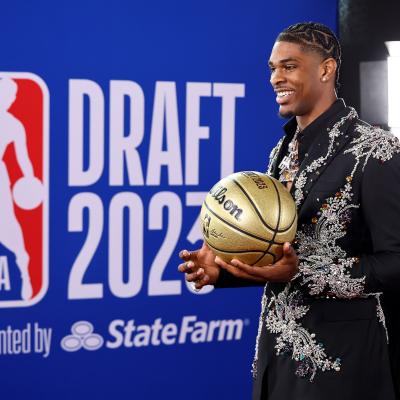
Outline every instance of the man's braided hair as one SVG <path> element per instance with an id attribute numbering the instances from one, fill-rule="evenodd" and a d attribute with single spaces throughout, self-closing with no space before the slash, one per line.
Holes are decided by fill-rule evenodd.
<path id="1" fill-rule="evenodd" d="M 339 86 L 339 73 L 341 62 L 341 46 L 336 36 L 330 28 L 323 24 L 312 22 L 305 22 L 303 23 L 298 23 L 290 26 L 281 32 L 276 39 L 277 42 L 282 41 L 290 42 L 298 44 L 302 46 L 304 50 L 310 50 L 319 53 L 324 59 L 331 58 L 335 59 L 337 65 L 335 85 L 337 89 Z"/>

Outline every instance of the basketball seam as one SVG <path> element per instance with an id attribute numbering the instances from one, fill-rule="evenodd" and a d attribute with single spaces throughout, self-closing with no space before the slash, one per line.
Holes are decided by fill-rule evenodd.
<path id="1" fill-rule="evenodd" d="M 277 229 L 279 226 L 281 218 L 281 209 L 280 194 L 278 189 L 276 186 L 275 182 L 271 179 L 270 179 L 276 191 L 278 200 L 278 217 L 277 226 L 274 232 L 273 236 L 272 241 L 275 241 L 275 238 L 277 233 Z M 272 245 L 271 243 L 270 245 L 266 251 L 265 254 L 267 254 Z M 273 261 L 275 264 L 276 257 L 277 256 L 273 255 Z"/>
<path id="2" fill-rule="evenodd" d="M 265 226 L 269 229 L 272 230 L 273 228 L 266 223 L 259 212 L 259 211 L 255 204 L 250 197 L 243 187 L 241 186 L 239 182 L 238 182 L 234 179 L 231 180 L 240 188 L 240 189 L 247 198 L 254 209 L 257 215 L 263 224 Z"/>
<path id="3" fill-rule="evenodd" d="M 261 238 L 236 226 L 234 225 L 222 218 L 218 215 L 212 210 L 209 207 L 206 201 L 204 201 L 204 204 L 209 212 L 211 213 L 217 218 L 225 223 L 232 228 L 242 233 L 261 241 L 262 242 L 271 244 L 272 242 L 269 240 Z"/>
<path id="4" fill-rule="evenodd" d="M 267 250 L 251 265 L 254 265 L 260 261 L 263 257 L 268 254 L 272 256 L 273 258 L 273 263 L 275 263 L 276 256 L 272 253 L 271 253 Z M 270 245 L 268 249 L 271 247 Z"/>
<path id="5" fill-rule="evenodd" d="M 263 250 L 245 250 L 241 251 L 234 250 L 236 251 L 230 251 L 225 249 L 221 249 L 213 245 L 206 239 L 205 238 L 206 243 L 211 247 L 216 250 L 225 253 L 231 253 L 235 254 L 248 253 L 262 253 L 262 257 L 264 255 Z"/>
<path id="6" fill-rule="evenodd" d="M 245 190 L 235 179 L 231 179 L 240 189 L 247 198 L 253 207 L 262 224 L 270 230 L 274 230 L 273 226 L 269 226 L 267 222 L 265 222 L 265 221 L 261 215 L 257 207 Z M 281 233 L 286 231 L 290 228 L 293 223 L 293 220 L 289 228 L 287 228 L 280 230 L 275 228 L 276 233 Z M 274 186 L 274 187 L 278 194 L 278 199 L 280 200 L 279 194 L 277 189 L 272 179 L 270 179 Z M 279 205 L 280 207 L 280 202 Z"/>
<path id="7" fill-rule="evenodd" d="M 246 197 L 252 206 L 263 225 L 273 232 L 273 236 L 268 246 L 260 257 L 255 261 L 253 265 L 255 264 L 264 257 L 268 254 L 273 257 L 273 261 L 274 263 L 277 257 L 273 254 L 269 252 L 269 251 L 273 244 L 284 244 L 282 243 L 276 243 L 275 238 L 278 233 L 284 232 L 291 228 L 293 224 L 296 219 L 296 212 L 292 221 L 289 226 L 284 229 L 280 230 L 278 228 L 280 224 L 281 216 L 281 209 L 280 194 L 278 189 L 274 181 L 269 177 L 268 177 L 274 188 L 276 192 L 278 200 L 278 214 L 277 225 L 275 229 L 267 224 L 264 220 L 255 204 L 249 196 L 245 189 L 240 185 L 241 184 L 234 179 L 232 180 L 239 188 Z"/>

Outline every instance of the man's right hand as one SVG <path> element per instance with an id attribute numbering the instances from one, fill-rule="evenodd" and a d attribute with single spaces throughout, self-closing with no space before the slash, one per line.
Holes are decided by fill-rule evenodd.
<path id="1" fill-rule="evenodd" d="M 195 289 L 200 289 L 206 285 L 214 285 L 217 281 L 220 271 L 220 267 L 215 262 L 215 256 L 205 242 L 204 242 L 201 249 L 194 251 L 183 250 L 179 253 L 179 257 L 186 262 L 179 265 L 178 270 L 179 271 L 186 274 L 186 281 L 195 283 Z"/>

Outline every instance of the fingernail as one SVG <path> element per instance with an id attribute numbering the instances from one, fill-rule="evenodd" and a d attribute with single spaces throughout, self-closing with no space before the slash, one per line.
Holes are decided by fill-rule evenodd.
<path id="1" fill-rule="evenodd" d="M 204 273 L 204 269 L 203 268 L 199 268 L 199 269 L 196 274 L 199 275 L 200 275 Z"/>
<path id="2" fill-rule="evenodd" d="M 182 250 L 179 252 L 179 256 L 180 258 L 185 257 L 186 250 Z"/>
<path id="3" fill-rule="evenodd" d="M 194 267 L 194 263 L 192 261 L 188 261 L 190 262 L 186 262 L 188 263 L 186 264 L 188 268 L 190 268 Z"/>
<path id="4" fill-rule="evenodd" d="M 234 259 L 232 259 L 230 263 L 235 266 L 239 265 L 238 264 L 238 260 Z"/>

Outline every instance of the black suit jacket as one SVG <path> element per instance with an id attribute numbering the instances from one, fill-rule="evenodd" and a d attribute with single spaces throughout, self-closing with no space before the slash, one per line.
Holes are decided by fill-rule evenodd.
<path id="1" fill-rule="evenodd" d="M 374 128 L 358 119 L 356 112 L 339 101 L 316 123 L 318 131 L 304 156 L 291 190 L 297 204 L 299 221 L 295 244 L 300 260 L 300 274 L 289 284 L 267 284 L 263 298 L 259 331 L 253 368 L 254 380 L 253 399 L 283 400 L 358 399 L 395 399 L 399 384 L 397 295 L 395 291 L 400 287 L 400 145 L 397 139 L 389 133 Z M 291 136 L 289 131 L 271 154 L 269 174 L 277 178 L 279 161 L 287 151 Z M 242 282 L 223 272 L 217 286 L 239 286 L 248 283 Z"/>

